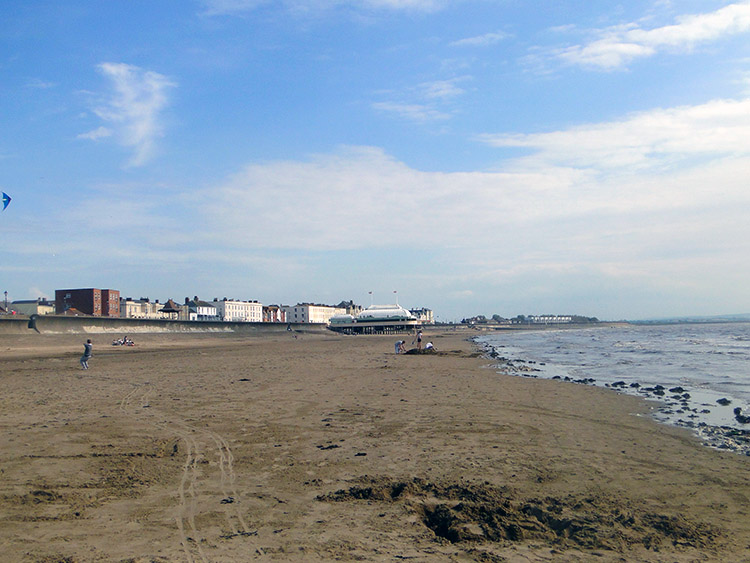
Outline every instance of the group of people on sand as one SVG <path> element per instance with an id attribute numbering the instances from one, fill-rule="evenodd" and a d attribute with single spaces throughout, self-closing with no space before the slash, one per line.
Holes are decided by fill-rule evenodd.
<path id="1" fill-rule="evenodd" d="M 406 342 L 405 340 L 400 340 L 395 343 L 395 353 L 397 354 L 406 353 L 407 351 L 405 346 Z M 413 346 L 416 342 L 417 350 L 422 351 L 422 331 L 418 330 L 412 342 Z M 434 349 L 432 342 L 428 342 L 423 349 L 427 350 L 430 349 Z"/>
<path id="2" fill-rule="evenodd" d="M 134 346 L 135 344 L 133 340 L 131 339 L 126 335 L 123 338 L 114 340 L 112 343 L 113 346 Z"/>

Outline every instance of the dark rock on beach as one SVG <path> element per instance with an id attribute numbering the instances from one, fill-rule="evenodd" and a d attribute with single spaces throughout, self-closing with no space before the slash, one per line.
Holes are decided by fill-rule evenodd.
<path id="1" fill-rule="evenodd" d="M 746 424 L 750 423 L 750 417 L 743 415 L 740 407 L 736 407 L 734 410 L 735 418 L 740 424 Z"/>
<path id="2" fill-rule="evenodd" d="M 722 398 L 715 401 L 719 404 L 723 406 L 726 406 L 730 404 L 731 402 L 732 401 L 726 398 Z"/>

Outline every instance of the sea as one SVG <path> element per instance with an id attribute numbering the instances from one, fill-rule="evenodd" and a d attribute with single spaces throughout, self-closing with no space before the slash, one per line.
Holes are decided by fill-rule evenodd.
<path id="1" fill-rule="evenodd" d="M 641 396 L 653 402 L 653 417 L 664 423 L 691 428 L 710 446 L 750 455 L 750 322 L 651 325 L 647 324 L 622 324 L 580 328 L 499 331 L 476 337 L 475 341 L 484 347 L 503 372 L 526 377 L 557 379 L 563 382 L 610 387 L 617 392 Z"/>

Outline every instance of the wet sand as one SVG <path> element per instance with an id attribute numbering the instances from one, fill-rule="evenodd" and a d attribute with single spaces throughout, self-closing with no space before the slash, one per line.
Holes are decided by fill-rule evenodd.
<path id="1" fill-rule="evenodd" d="M 649 403 L 605 389 L 497 374 L 462 333 L 428 333 L 440 353 L 428 355 L 393 355 L 395 337 L 318 335 L 252 337 L 179 335 L 138 335 L 135 348 L 111 347 L 109 335 L 94 335 L 94 356 L 86 372 L 77 364 L 87 335 L 3 335 L 0 344 L 0 545 L 5 561 L 81 562 L 88 561 L 563 561 L 750 561 L 750 458 L 707 448 L 686 430 L 657 424 L 648 415 Z"/>

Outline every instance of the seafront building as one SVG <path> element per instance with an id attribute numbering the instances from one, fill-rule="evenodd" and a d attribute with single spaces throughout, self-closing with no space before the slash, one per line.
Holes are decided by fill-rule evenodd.
<path id="1" fill-rule="evenodd" d="M 256 301 L 239 301 L 223 299 L 223 300 L 215 300 L 211 303 L 216 309 L 219 319 L 223 321 L 234 322 L 263 322 L 263 305 Z"/>
<path id="2" fill-rule="evenodd" d="M 433 324 L 435 323 L 433 311 L 430 309 L 422 307 L 422 308 L 409 309 L 409 312 L 422 324 Z"/>
<path id="3" fill-rule="evenodd" d="M 263 322 L 276 323 L 280 323 L 287 322 L 286 313 L 282 307 L 278 305 L 268 305 L 263 307 Z"/>
<path id="4" fill-rule="evenodd" d="M 185 320 L 194 321 L 220 321 L 217 310 L 213 303 L 206 302 L 201 300 L 196 296 L 191 301 L 189 298 L 185 298 L 187 317 Z"/>
<path id="5" fill-rule="evenodd" d="M 331 319 L 330 326 L 331 330 L 348 334 L 383 334 L 409 332 L 421 327 L 422 323 L 409 311 L 396 304 L 394 305 L 372 305 L 356 315 L 344 314 L 337 315 Z"/>
<path id="6" fill-rule="evenodd" d="M 120 316 L 124 318 L 147 319 L 169 319 L 174 316 L 163 311 L 165 305 L 156 300 L 152 303 L 149 298 L 141 298 L 137 300 L 128 297 L 120 300 Z"/>
<path id="7" fill-rule="evenodd" d="M 85 288 L 81 289 L 64 289 L 55 291 L 55 314 L 65 314 L 68 309 L 75 309 L 86 315 L 110 317 L 120 317 L 120 290 L 91 288 Z"/>
<path id="8" fill-rule="evenodd" d="M 285 313 L 287 322 L 302 323 L 319 323 L 328 324 L 331 318 L 337 315 L 346 314 L 346 309 L 332 306 L 307 303 L 298 303 L 297 305 L 291 306 L 281 306 Z"/>
<path id="9" fill-rule="evenodd" d="M 55 313 L 55 303 L 44 298 L 41 297 L 35 300 L 20 300 L 14 301 L 10 304 L 9 309 L 16 312 L 17 314 L 30 316 L 33 315 L 46 315 Z"/>
<path id="10" fill-rule="evenodd" d="M 142 297 L 138 299 L 120 297 L 120 290 L 91 288 L 55 289 L 55 302 L 41 297 L 35 300 L 17 300 L 8 307 L 7 294 L 3 313 L 21 314 L 26 316 L 51 314 L 70 316 L 88 316 L 146 320 L 162 320 L 267 323 L 298 323 L 336 325 L 335 329 L 348 332 L 371 333 L 405 330 L 428 324 L 434 324 L 433 311 L 425 307 L 409 310 L 397 305 L 372 305 L 365 309 L 351 300 L 332 305 L 304 302 L 293 305 L 264 305 L 256 300 L 215 299 L 211 302 L 203 301 L 196 296 L 191 299 L 186 297 L 183 304 L 176 303 L 171 298 L 164 302 Z"/>
<path id="11" fill-rule="evenodd" d="M 532 324 L 565 324 L 573 322 L 573 317 L 569 315 L 533 315 L 526 317 L 528 322 Z"/>

